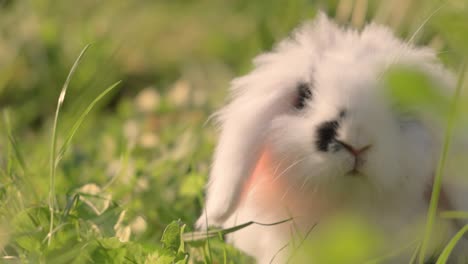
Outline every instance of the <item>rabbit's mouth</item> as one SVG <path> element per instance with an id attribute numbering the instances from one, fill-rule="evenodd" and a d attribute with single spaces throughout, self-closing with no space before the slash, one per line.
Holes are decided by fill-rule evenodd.
<path id="1" fill-rule="evenodd" d="M 342 146 L 352 157 L 353 158 L 352 169 L 347 172 L 346 175 L 355 176 L 359 176 L 363 175 L 362 170 L 366 162 L 365 155 L 371 147 L 371 145 L 367 145 L 363 147 L 359 148 L 357 148 L 351 145 L 339 140 L 335 141 Z"/>
<path id="2" fill-rule="evenodd" d="M 355 156 L 354 159 L 354 161 L 352 169 L 347 172 L 346 175 L 352 176 L 355 177 L 359 176 L 363 176 L 363 166 L 364 166 L 366 161 L 363 157 L 359 156 Z"/>

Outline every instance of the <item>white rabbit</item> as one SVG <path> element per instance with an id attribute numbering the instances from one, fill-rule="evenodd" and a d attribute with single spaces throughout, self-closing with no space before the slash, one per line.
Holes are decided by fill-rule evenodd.
<path id="1" fill-rule="evenodd" d="M 401 117 L 395 110 L 385 92 L 382 76 L 386 69 L 395 64 L 405 65 L 424 72 L 436 82 L 446 86 L 454 86 L 454 77 L 440 65 L 433 51 L 425 48 L 418 48 L 397 39 L 386 27 L 373 24 L 368 25 L 360 32 L 350 29 L 341 28 L 332 22 L 322 13 L 313 22 L 305 23 L 271 52 L 260 55 L 254 60 L 255 68 L 252 72 L 232 81 L 232 100 L 216 115 L 222 129 L 207 187 L 206 207 L 196 226 L 203 229 L 210 225 L 228 227 L 250 221 L 272 223 L 292 217 L 293 221 L 273 226 L 252 225 L 230 235 L 229 239 L 235 246 L 256 258 L 259 263 L 285 263 L 292 250 L 289 246 L 281 250 L 290 241 L 292 231 L 306 234 L 314 225 L 342 212 L 351 212 L 377 226 L 388 236 L 412 238 L 408 231 L 415 224 L 424 223 L 428 205 L 428 196 L 440 151 L 440 130 L 429 126 L 423 120 L 408 120 Z M 449 231 L 440 239 L 444 244 L 459 227 L 448 220 L 446 226 Z M 459 193 L 456 203 L 463 203 L 464 196 Z M 443 207 L 451 206 L 449 202 L 441 202 Z M 452 90 L 446 89 L 449 96 Z"/>

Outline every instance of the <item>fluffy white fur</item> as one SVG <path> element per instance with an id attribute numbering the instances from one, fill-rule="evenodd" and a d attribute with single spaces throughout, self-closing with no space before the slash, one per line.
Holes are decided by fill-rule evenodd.
<path id="1" fill-rule="evenodd" d="M 320 13 L 314 22 L 305 23 L 271 52 L 260 55 L 254 61 L 255 69 L 247 75 L 232 81 L 232 100 L 217 115 L 222 130 L 215 154 L 207 191 L 206 207 L 197 224 L 199 228 L 206 228 L 207 224 L 228 227 L 248 221 L 270 223 L 293 217 L 294 221 L 274 226 L 252 225 L 231 235 L 229 239 L 236 246 L 254 257 L 261 263 L 270 263 L 275 254 L 274 263 L 284 263 L 292 249 L 288 247 L 276 254 L 291 238 L 292 230 L 304 234 L 319 221 L 324 221 L 336 212 L 351 212 L 376 225 L 391 239 L 404 237 L 409 239 L 410 235 L 402 231 L 424 219 L 428 204 L 424 194 L 431 185 L 440 149 L 439 130 L 434 127 L 429 128 L 423 121 L 400 121 L 384 92 L 382 74 L 390 65 L 401 64 L 421 70 L 445 86 L 453 86 L 453 76 L 440 65 L 433 51 L 416 47 L 397 39 L 386 27 L 373 24 L 367 26 L 360 32 L 339 27 Z M 324 122 L 336 119 L 341 110 L 346 110 L 346 115 L 340 123 L 337 138 L 355 147 L 372 146 L 366 154 L 361 176 L 346 175 L 353 168 L 353 157 L 345 151 L 319 152 L 315 144 L 317 127 Z M 309 83 L 314 96 L 300 112 L 291 105 L 297 96 L 298 83 Z M 268 151 L 269 169 L 260 171 L 256 180 L 250 179 L 264 150 Z M 456 189 L 454 205 L 467 207 L 465 193 Z M 452 236 L 456 226 L 448 223 L 449 232 L 442 240 Z"/>

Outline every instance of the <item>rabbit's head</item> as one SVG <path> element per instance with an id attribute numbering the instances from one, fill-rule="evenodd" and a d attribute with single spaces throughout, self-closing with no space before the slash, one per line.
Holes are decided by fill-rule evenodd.
<path id="1" fill-rule="evenodd" d="M 221 128 L 221 135 L 217 146 L 207 191 L 206 214 L 201 217 L 198 224 L 220 224 L 232 214 L 239 202 L 243 190 L 263 151 L 267 149 L 283 181 L 290 185 L 334 190 L 352 187 L 352 181 L 366 181 L 370 187 L 380 192 L 391 191 L 420 181 L 420 177 L 430 177 L 433 170 L 435 144 L 429 129 L 420 121 L 406 118 L 393 109 L 382 79 L 386 68 L 397 63 L 416 67 L 437 79 L 444 72 L 436 62 L 434 54 L 429 50 L 414 47 L 395 38 L 387 28 L 372 24 L 360 31 L 340 28 L 321 13 L 316 20 L 305 24 L 295 31 L 289 39 L 283 41 L 271 52 L 260 55 L 255 60 L 255 69 L 247 75 L 234 80 L 232 84 L 232 100 L 217 115 Z"/>

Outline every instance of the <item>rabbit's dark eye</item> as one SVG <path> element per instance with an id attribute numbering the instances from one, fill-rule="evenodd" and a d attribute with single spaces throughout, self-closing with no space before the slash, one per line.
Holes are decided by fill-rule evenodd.
<path id="1" fill-rule="evenodd" d="M 319 150 L 324 152 L 328 151 L 328 149 L 330 145 L 335 139 L 337 134 L 337 130 L 339 127 L 339 122 L 335 120 L 331 121 L 330 121 L 322 123 L 318 128 L 316 132 L 316 137 L 317 137 L 315 142 L 318 149 Z"/>
<path id="2" fill-rule="evenodd" d="M 312 98 L 312 92 L 310 88 L 309 84 L 305 83 L 300 83 L 297 87 L 297 95 L 296 99 L 294 103 L 294 107 L 299 110 L 304 108 L 306 104 L 306 101 Z"/>

